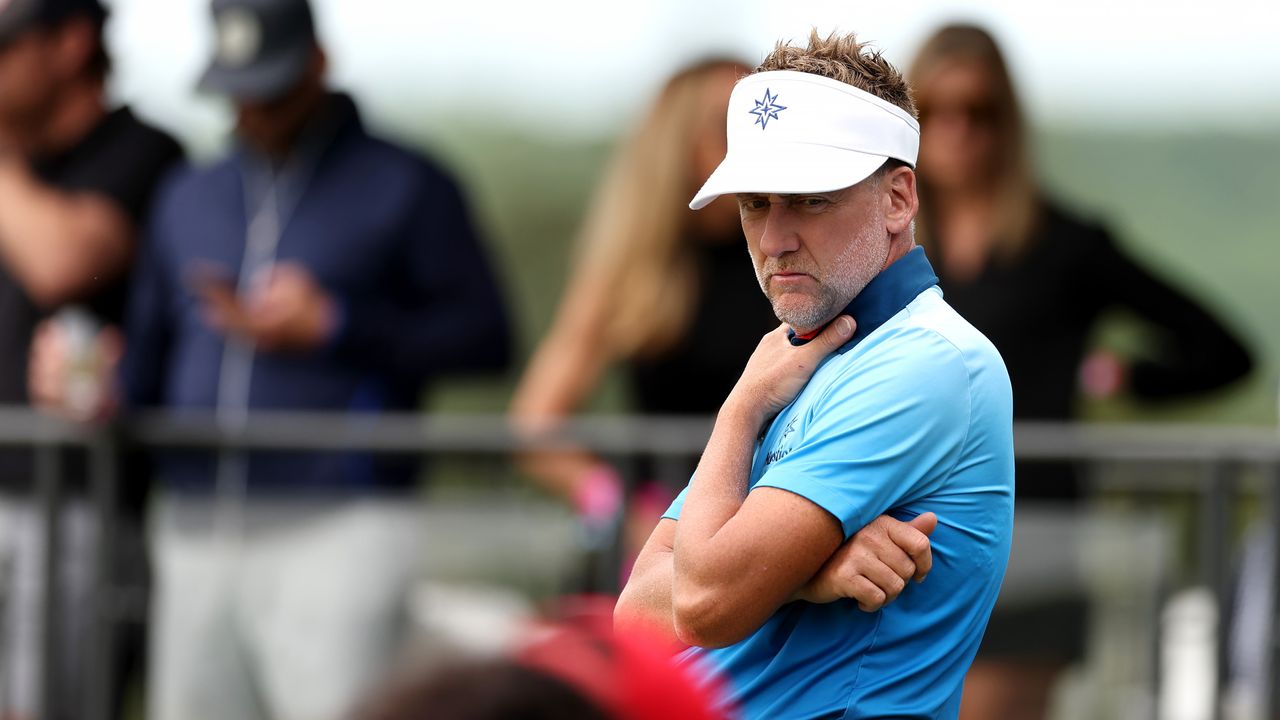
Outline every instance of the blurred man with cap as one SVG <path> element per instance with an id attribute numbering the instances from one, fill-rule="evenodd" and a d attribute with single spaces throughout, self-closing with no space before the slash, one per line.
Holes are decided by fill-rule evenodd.
<path id="1" fill-rule="evenodd" d="M 918 204 L 915 173 L 920 131 L 909 89 L 895 67 L 851 36 L 812 36 L 806 48 L 781 44 L 730 95 L 727 155 L 690 204 L 696 210 L 720 195 L 735 194 L 759 283 L 784 325 L 764 337 L 722 407 L 694 477 L 654 530 L 618 603 L 617 622 L 658 626 L 692 646 L 683 657 L 722 671 L 745 718 L 956 718 L 962 681 L 984 631 L 1009 555 L 1013 505 L 1012 400 L 1007 372 L 993 345 L 945 303 L 929 262 L 912 235 Z M 883 512 L 931 532 L 932 567 L 925 582 L 902 588 L 904 557 L 867 569 L 867 553 L 849 541 Z M 882 607 L 864 602 L 868 582 L 882 586 L 899 580 L 896 602 Z"/>
<path id="2" fill-rule="evenodd" d="M 326 62 L 305 0 L 214 0 L 215 57 L 200 81 L 200 90 L 228 97 L 235 108 L 237 144 L 224 159 L 208 167 L 186 171 L 164 186 L 158 199 L 128 312 L 122 379 L 126 404 L 212 412 L 232 431 L 250 414 L 262 410 L 375 412 L 418 409 L 426 383 L 448 373 L 501 370 L 508 358 L 507 322 L 496 279 L 454 180 L 435 163 L 366 133 L 352 99 L 325 88 Z M 156 564 L 150 716 L 164 720 L 242 719 L 327 720 L 344 716 L 396 650 L 407 587 L 417 569 L 419 520 L 410 499 L 417 463 L 353 453 L 223 452 L 161 458 L 158 471 L 166 491 L 153 516 L 153 556 Z"/>
<path id="3" fill-rule="evenodd" d="M 0 3 L 0 347 L 0 404 L 27 404 L 27 349 L 38 321 L 72 304 L 83 323 L 120 322 L 127 274 L 134 255 L 135 235 L 161 177 L 182 154 L 173 139 L 138 120 L 127 108 L 108 108 L 103 92 L 110 63 L 101 37 L 107 13 L 96 0 L 8 0 Z M 52 610 L 60 642 L 54 682 L 60 707 L 39 707 L 41 654 L 44 544 L 41 523 L 33 502 L 32 457 L 28 451 L 0 450 L 0 609 L 0 718 L 84 717 L 82 678 L 96 529 L 84 497 L 84 466 L 75 457 L 65 468 L 72 496 L 61 517 L 60 557 L 56 559 L 62 603 Z M 126 519 L 121 532 L 140 537 L 139 496 L 133 492 L 123 501 Z M 130 561 L 135 570 L 145 563 L 140 554 Z"/>

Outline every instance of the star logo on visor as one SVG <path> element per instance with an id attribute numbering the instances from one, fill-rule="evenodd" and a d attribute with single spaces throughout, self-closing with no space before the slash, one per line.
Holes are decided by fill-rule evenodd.
<path id="1" fill-rule="evenodd" d="M 756 100 L 754 109 L 747 111 L 751 114 L 756 116 L 755 124 L 761 125 L 763 131 L 766 127 L 770 119 L 778 119 L 778 113 L 788 108 L 777 104 L 777 95 L 771 94 L 770 90 L 766 89 L 763 100 Z"/>

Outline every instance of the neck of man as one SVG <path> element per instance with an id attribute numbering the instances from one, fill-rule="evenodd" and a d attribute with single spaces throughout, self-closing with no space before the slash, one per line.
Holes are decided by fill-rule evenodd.
<path id="1" fill-rule="evenodd" d="M 102 80 L 96 79 L 81 79 L 68 85 L 59 95 L 45 123 L 33 132 L 32 141 L 28 149 L 31 154 L 53 154 L 66 150 L 81 141 L 102 119 L 106 113 Z"/>
<path id="2" fill-rule="evenodd" d="M 916 243 L 913 234 L 901 234 L 891 238 L 889 250 L 884 263 L 880 271 L 881 273 L 895 262 L 903 257 L 915 247 Z"/>

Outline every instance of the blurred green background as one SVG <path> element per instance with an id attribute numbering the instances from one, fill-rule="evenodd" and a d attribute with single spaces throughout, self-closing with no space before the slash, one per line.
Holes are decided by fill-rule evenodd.
<path id="1" fill-rule="evenodd" d="M 1280 208 L 1280 133 L 1095 130 L 1051 127 L 1035 134 L 1039 171 L 1047 188 L 1079 213 L 1107 223 L 1129 251 L 1223 316 L 1255 349 L 1261 365 L 1249 381 L 1206 399 L 1143 407 L 1123 400 L 1085 405 L 1085 416 L 1100 419 L 1208 421 L 1253 424 L 1276 424 L 1280 347 L 1280 283 L 1273 277 L 1280 264 L 1280 243 L 1276 242 Z M 441 115 L 421 124 L 410 140 L 451 166 L 467 183 L 475 212 L 506 275 L 510 303 L 518 322 L 521 361 L 548 326 L 567 275 L 580 217 L 616 138 L 537 135 L 477 117 Z M 465 411 L 501 410 L 514 383 L 514 375 L 503 382 L 455 382 L 432 393 L 431 408 Z M 1131 319 L 1119 315 L 1107 321 L 1098 342 L 1122 349 L 1141 340 Z M 626 409 L 627 397 L 615 376 L 596 396 L 592 409 L 609 411 Z M 1089 278 L 1081 277 L 1080 292 L 1089 292 Z M 745 250 L 742 272 L 751 272 Z"/>
<path id="2" fill-rule="evenodd" d="M 923 38 L 943 23 L 961 20 L 987 26 L 1002 44 L 1034 135 L 1041 176 L 1060 200 L 1084 216 L 1106 222 L 1125 247 L 1208 304 L 1252 342 L 1262 366 L 1247 383 L 1208 399 L 1150 409 L 1114 402 L 1086 407 L 1086 417 L 1276 424 L 1280 322 L 1273 315 L 1280 292 L 1270 274 L 1280 263 L 1275 227 L 1280 226 L 1280 85 L 1280 48 L 1274 41 L 1274 3 L 1263 0 L 1164 3 L 1156 13 L 1142 0 L 1087 0 L 1066 4 L 1025 3 L 1018 0 L 922 0 L 902 4 L 833 0 L 666 0 L 618 5 L 575 0 L 425 3 L 408 0 L 312 0 L 335 86 L 355 92 L 368 124 L 443 159 L 468 184 L 475 211 L 505 272 L 523 359 L 551 320 L 584 206 L 614 143 L 639 117 L 669 73 L 694 60 L 719 53 L 755 62 L 779 39 L 802 38 L 810 32 L 854 31 L 905 70 Z M 199 158 L 218 153 L 231 126 L 226 106 L 191 91 L 213 48 L 207 0 L 112 0 L 113 92 L 176 133 Z M 501 383 L 452 381 L 433 395 L 430 407 L 459 410 L 501 410 L 515 379 Z M 1124 317 L 1107 322 L 1099 341 L 1122 348 L 1142 340 Z M 609 411 L 627 407 L 616 377 L 600 391 L 592 407 Z"/>

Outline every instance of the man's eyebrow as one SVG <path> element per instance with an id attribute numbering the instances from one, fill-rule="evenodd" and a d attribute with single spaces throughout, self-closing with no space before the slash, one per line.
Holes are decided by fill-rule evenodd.
<path id="1" fill-rule="evenodd" d="M 803 193 L 735 193 L 735 197 L 739 199 L 744 199 L 767 198 L 772 196 L 776 196 L 786 201 L 804 197 L 823 196 L 834 198 L 844 194 L 845 189 L 839 189 L 828 191 L 818 191 Z"/>
<path id="2" fill-rule="evenodd" d="M 781 197 L 788 200 L 799 198 L 820 196 L 825 197 L 833 201 L 846 196 L 848 188 L 834 189 L 836 190 L 817 191 L 802 193 L 796 193 L 782 194 Z"/>

